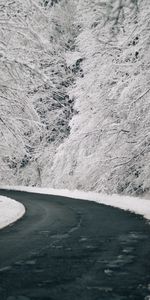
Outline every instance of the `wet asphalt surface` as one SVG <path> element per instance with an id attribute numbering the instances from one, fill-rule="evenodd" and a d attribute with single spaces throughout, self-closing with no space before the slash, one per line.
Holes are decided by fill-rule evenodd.
<path id="1" fill-rule="evenodd" d="M 5 228 L 0 231 L 0 300 L 115 300 L 150 300 L 150 225 L 141 217 L 118 209 L 96 204 L 92 202 L 70 199 L 63 197 L 21 192 L 0 190 L 0 194 L 16 199 L 23 203 L 27 209 L 25 216 L 14 224 Z"/>

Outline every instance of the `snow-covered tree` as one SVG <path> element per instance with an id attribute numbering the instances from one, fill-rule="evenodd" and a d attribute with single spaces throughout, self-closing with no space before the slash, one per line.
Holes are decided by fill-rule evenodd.
<path id="1" fill-rule="evenodd" d="M 63 0 L 59 3 L 55 1 L 47 3 L 33 0 L 28 0 L 24 2 L 20 0 L 1 2 L 0 9 L 1 24 L 0 33 L 0 71 L 1 83 L 0 94 L 1 98 L 0 131 L 2 136 L 0 145 L 1 149 L 1 158 L 8 169 L 14 169 L 15 173 L 29 164 L 29 162 L 37 161 L 45 147 L 54 142 L 58 145 L 69 132 L 69 127 L 68 123 L 73 113 L 72 101 L 67 94 L 67 87 L 72 81 L 72 71 L 67 67 L 65 59 L 65 51 L 73 46 L 73 36 L 75 33 L 75 29 L 72 25 L 73 21 L 74 5 Z"/>
<path id="2" fill-rule="evenodd" d="M 149 110 L 149 52 L 149 23 L 150 9 L 149 0 L 115 0 L 105 1 L 75 0 L 47 1 L 43 0 L 9 1 L 1 1 L 0 8 L 0 76 L 1 80 L 0 93 L 1 99 L 0 128 L 1 140 L 0 144 L 1 154 L 0 158 L 1 164 L 1 180 L 6 178 L 4 170 L 8 171 L 9 177 L 19 183 L 49 185 L 55 187 L 77 188 L 109 192 L 140 193 L 150 187 L 149 158 L 150 137 Z"/>
<path id="3" fill-rule="evenodd" d="M 150 181 L 149 164 L 149 146 L 150 148 L 149 135 L 150 128 L 149 119 L 149 45 L 149 22 L 150 10 L 149 1 L 146 0 L 139 3 L 137 7 L 137 1 L 110 1 L 108 6 L 105 2 L 93 1 L 86 0 L 86 1 L 79 0 L 78 4 L 77 25 L 80 26 L 80 33 L 77 38 L 76 41 L 82 60 L 81 66 L 83 71 L 83 77 L 76 80 L 76 85 L 70 89 L 70 95 L 75 97 L 75 108 L 78 113 L 71 121 L 71 133 L 68 139 L 59 148 L 57 152 L 51 174 L 50 180 L 55 187 L 65 187 L 78 188 L 110 192 L 139 193 L 149 188 Z M 122 11 L 118 16 L 118 7 Z M 57 176 L 61 173 L 61 177 Z"/>

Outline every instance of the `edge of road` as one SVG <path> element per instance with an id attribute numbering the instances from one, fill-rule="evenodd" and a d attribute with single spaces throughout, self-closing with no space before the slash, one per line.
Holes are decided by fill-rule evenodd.
<path id="1" fill-rule="evenodd" d="M 25 213 L 25 208 L 23 204 L 15 200 L 9 198 L 5 196 L 0 196 L 0 229 L 1 229 L 9 225 L 10 225 L 15 222 L 21 218 L 22 218 Z"/>

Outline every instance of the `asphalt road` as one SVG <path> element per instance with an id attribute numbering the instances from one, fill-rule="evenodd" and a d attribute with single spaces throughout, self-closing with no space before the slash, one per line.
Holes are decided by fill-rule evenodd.
<path id="1" fill-rule="evenodd" d="M 21 192 L 0 190 L 0 194 L 8 196 L 20 201 L 26 206 L 27 212 L 25 216 L 14 224 L 0 231 L 0 300 L 116 300 L 150 300 L 150 227 L 142 217 L 122 211 L 118 209 L 96 204 L 92 202 L 70 199 L 63 197 Z"/>

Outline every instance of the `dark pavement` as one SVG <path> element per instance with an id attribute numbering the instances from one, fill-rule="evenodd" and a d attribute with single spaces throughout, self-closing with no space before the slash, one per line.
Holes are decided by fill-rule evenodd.
<path id="1" fill-rule="evenodd" d="M 150 300 L 150 226 L 142 217 L 117 209 L 87 201 L 83 201 L 64 197 L 21 192 L 0 190 L 0 194 L 18 200 L 24 204 L 27 209 L 25 216 L 14 224 L 5 228 L 0 231 L 0 300 L 116 300 Z"/>

